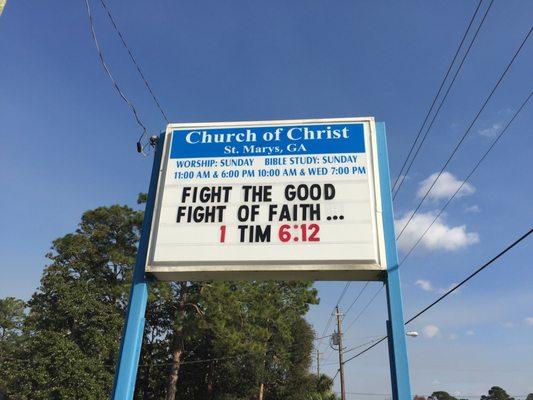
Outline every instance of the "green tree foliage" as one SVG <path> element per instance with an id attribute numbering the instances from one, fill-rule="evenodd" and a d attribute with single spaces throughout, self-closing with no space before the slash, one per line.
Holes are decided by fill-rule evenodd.
<path id="1" fill-rule="evenodd" d="M 21 300 L 12 297 L 8 297 L 4 299 L 0 299 L 0 371 L 6 371 L 5 366 L 7 362 L 12 362 L 14 359 L 14 351 L 20 344 L 20 337 L 25 315 L 24 314 L 25 303 Z M 2 375 L 0 375 L 0 394 L 4 393 L 7 389 L 7 385 L 5 379 L 1 379 Z"/>
<path id="2" fill-rule="evenodd" d="M 198 353 L 202 359 L 218 359 L 210 363 L 205 363 L 200 366 L 195 365 L 193 374 L 187 374 L 187 365 L 183 365 L 183 383 L 204 374 L 207 384 L 203 385 L 192 382 L 184 386 L 195 388 L 204 388 L 207 392 L 193 393 L 197 398 L 246 399 L 257 397 L 262 385 L 265 399 L 293 399 L 301 398 L 313 388 L 308 385 L 308 372 L 313 335 L 312 330 L 302 317 L 308 309 L 308 305 L 316 302 L 316 294 L 309 283 L 265 282 L 217 282 L 204 285 L 199 291 L 198 305 L 205 311 L 199 320 L 198 328 L 203 332 L 199 335 L 187 339 L 193 341 L 187 347 L 197 347 L 201 349 Z M 207 343 L 195 343 L 199 338 L 208 339 Z M 202 373 L 197 375 L 198 368 L 202 369 Z M 186 392 L 184 398 L 193 394 Z"/>
<path id="3" fill-rule="evenodd" d="M 444 391 L 435 391 L 437 392 L 433 392 L 431 396 L 433 399 L 440 400 L 457 400 L 457 398 Z"/>
<path id="4" fill-rule="evenodd" d="M 23 345 L 13 350 L 12 360 L 8 365 L 7 393 L 14 399 L 99 399 L 107 397 L 113 380 L 114 367 L 127 299 L 126 292 L 135 256 L 142 214 L 127 207 L 113 206 L 99 208 L 84 213 L 77 231 L 54 241 L 51 252 L 47 256 L 51 262 L 44 271 L 38 291 L 33 295 L 28 304 L 30 310 L 23 327 L 23 334 L 20 340 Z"/>
<path id="5" fill-rule="evenodd" d="M 208 399 L 233 400 L 255 398 L 262 392 L 265 400 L 288 399 L 334 400 L 331 380 L 323 375 L 317 377 L 309 373 L 313 332 L 303 317 L 311 304 L 318 303 L 315 289 L 308 282 L 210 282 L 206 283 L 151 283 L 136 393 L 136 399 L 161 399 L 165 397 L 170 365 L 177 337 L 181 354 L 176 399 Z M 51 263 L 44 270 L 40 286 L 27 304 L 11 297 L 0 301 L 0 367 L 3 372 L 0 389 L 12 400 L 97 399 L 107 398 L 111 389 L 143 213 L 124 206 L 98 207 L 84 213 L 77 230 L 54 241 L 51 252 L 47 256 Z"/>
<path id="6" fill-rule="evenodd" d="M 4 343 L 8 338 L 18 334 L 21 330 L 24 319 L 24 313 L 25 303 L 21 300 L 12 297 L 8 297 L 4 299 L 0 299 L 0 343 Z"/>
<path id="7" fill-rule="evenodd" d="M 485 395 L 481 396 L 481 400 L 514 400 L 514 398 L 510 397 L 504 389 L 498 386 L 494 386 L 489 389 L 488 394 L 489 395 Z"/>

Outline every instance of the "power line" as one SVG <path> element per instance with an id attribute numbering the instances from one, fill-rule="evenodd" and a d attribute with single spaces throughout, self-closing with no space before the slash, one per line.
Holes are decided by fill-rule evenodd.
<path id="1" fill-rule="evenodd" d="M 380 396 L 388 397 L 392 398 L 392 394 L 388 393 L 376 393 L 354 392 L 346 392 L 346 395 L 370 396 L 377 396 L 382 397 Z M 485 394 L 482 393 L 480 394 L 462 394 L 457 397 L 464 398 L 474 398 L 478 399 Z M 525 398 L 529 395 L 528 394 L 520 395 L 510 394 L 508 395 L 514 398 Z M 337 393 L 339 392 L 335 392 L 333 393 Z"/>
<path id="2" fill-rule="evenodd" d="M 374 335 L 370 336 L 366 336 L 355 338 L 353 338 L 355 337 L 344 339 L 349 341 L 356 340 L 369 339 L 373 339 L 383 336 L 381 335 Z"/>
<path id="3" fill-rule="evenodd" d="M 437 299 L 421 310 L 404 323 L 407 325 L 432 308 L 456 290 L 458 289 L 509 251 L 529 236 L 533 231 L 533 229 L 531 229 L 521 236 L 499 253 L 476 270 Z M 372 349 L 385 340 L 388 336 L 385 336 L 380 339 L 376 339 L 367 343 L 375 342 L 367 348 L 346 360 L 342 363 L 344 364 L 358 357 Z M 183 361 L 179 364 L 190 364 L 214 361 L 243 357 L 246 353 L 240 355 L 225 357 L 200 360 Z M 372 303 L 384 286 L 383 284 L 373 297 L 365 307 L 363 311 Z M 168 363 L 152 364 L 145 364 L 144 366 L 150 365 L 154 366 L 159 365 L 168 365 Z M 365 344 L 350 349 L 345 352 L 351 351 L 365 345 Z M 337 370 L 337 374 L 333 377 L 333 381 L 339 372 Z M 362 311 L 356 319 L 362 314 Z M 355 322 L 354 320 L 350 326 Z M 143 366 L 142 364 L 138 366 Z"/>
<path id="4" fill-rule="evenodd" d="M 354 300 L 346 310 L 344 313 L 344 317 L 346 316 L 351 309 L 355 304 L 367 287 L 369 285 L 370 281 L 367 281 Z"/>
<path id="5" fill-rule="evenodd" d="M 392 394 L 388 393 L 383 393 L 385 394 L 379 393 L 373 393 L 355 392 L 346 392 L 346 394 L 351 395 L 355 395 L 372 396 L 392 396 Z"/>
<path id="6" fill-rule="evenodd" d="M 154 93 L 143 72 L 142 71 L 140 66 L 133 55 L 123 36 L 116 23 L 112 15 L 110 10 L 104 0 L 99 0 L 102 6 L 106 12 L 113 26 L 115 31 L 119 37 L 123 45 L 127 51 L 131 60 L 135 66 L 145 86 L 146 87 L 167 124 L 170 123 L 165 112 L 159 102 Z"/>
<path id="7" fill-rule="evenodd" d="M 340 370 L 339 368 L 334 376 L 333 376 L 332 380 L 333 382 L 338 374 L 339 374 Z"/>
<path id="8" fill-rule="evenodd" d="M 405 177 L 409 172 L 416 158 L 436 119 L 445 101 L 449 94 L 458 75 L 461 70 L 464 63 L 473 45 L 493 3 L 493 0 L 491 2 L 486 10 L 481 22 L 476 31 L 453 77 L 451 82 L 446 91 L 423 137 L 413 157 L 410 162 L 401 182 L 393 196 L 393 200 L 395 199 L 405 179 Z"/>
<path id="9" fill-rule="evenodd" d="M 380 291 L 383 289 L 384 285 L 382 285 L 370 300 L 363 308 L 360 312 L 348 327 L 345 331 L 347 331 L 361 316 L 376 298 Z M 348 308 L 343 317 L 342 319 L 343 321 L 348 311 L 353 307 L 364 291 L 370 282 L 367 282 L 363 287 L 355 299 Z M 347 286 L 345 286 L 345 289 L 339 298 L 338 304 L 344 295 L 345 291 L 346 293 Z M 333 313 L 332 316 L 333 318 Z M 331 317 L 330 320 L 332 319 Z M 327 335 L 330 336 L 332 335 Z"/>
<path id="10" fill-rule="evenodd" d="M 373 302 L 377 297 L 385 285 L 383 284 L 376 292 L 372 298 L 369 301 L 363 308 L 360 312 L 347 328 L 346 327 L 345 331 L 348 331 L 357 321 L 368 308 Z"/>
<path id="11" fill-rule="evenodd" d="M 231 356 L 218 357 L 205 359 L 189 360 L 195 353 L 194 349 L 195 350 L 200 346 L 195 346 L 192 350 L 188 351 L 182 360 L 178 361 L 180 365 L 194 364 L 201 363 L 231 359 L 234 359 L 254 355 L 255 353 L 251 350 Z M 139 366 L 159 366 L 170 365 L 174 363 L 170 361 L 162 363 L 139 364 Z M 297 343 L 293 343 L 286 347 L 286 350 L 292 351 L 301 344 Z"/>
<path id="12" fill-rule="evenodd" d="M 138 125 L 142 128 L 142 132 L 138 140 L 138 144 L 146 134 L 147 136 L 147 129 L 142 121 L 139 116 L 137 110 L 130 100 L 126 96 L 119 86 L 117 82 L 111 73 L 106 63 L 97 38 L 94 26 L 89 0 L 85 0 L 86 8 L 89 21 L 91 34 L 96 47 L 101 64 L 112 83 L 115 89 L 119 95 L 123 100 L 130 108 Z"/>
<path id="13" fill-rule="evenodd" d="M 503 250 L 480 267 L 460 282 L 451 288 L 445 293 L 405 322 L 405 326 L 433 307 L 448 296 L 453 292 L 466 283 L 479 273 L 485 269 L 529 236 L 533 231 L 533 229 L 531 229 L 521 236 Z M 344 361 L 346 363 L 364 354 L 388 338 L 388 336 L 384 336 L 373 344 L 355 355 Z"/>
<path id="14" fill-rule="evenodd" d="M 184 359 L 179 361 L 180 366 L 181 365 L 196 364 L 201 363 L 239 358 L 255 354 L 251 351 L 231 356 L 213 358 L 193 360 Z M 140 367 L 161 366 L 173 365 L 172 360 L 167 362 L 141 364 L 137 365 Z M 30 363 L 33 361 L 29 359 L 22 359 L 12 358 L 0 357 L 0 361 L 15 361 L 25 363 Z M 296 343 L 288 347 L 289 350 L 291 350 L 300 344 L 296 344 Z M 194 354 L 194 350 L 191 350 L 185 357 Z M 198 346 L 194 347 L 197 348 Z"/>
<path id="15" fill-rule="evenodd" d="M 326 333 L 333 319 L 333 314 L 331 313 L 329 318 L 324 329 L 320 338 L 318 338 L 317 348 L 320 348 L 322 345 L 322 341 L 323 339 L 331 336 L 332 335 L 326 335 Z"/>
<path id="16" fill-rule="evenodd" d="M 458 47 L 450 64 L 443 78 L 436 94 L 428 110 L 416 136 L 412 144 L 395 181 L 393 185 L 392 190 L 394 192 L 397 185 L 401 178 L 403 184 L 402 174 L 406 165 L 419 138 L 426 123 L 441 92 L 454 64 L 468 34 L 477 14 L 480 7 L 482 3 L 482 0 L 480 0 L 476 8 L 474 13 L 471 18 Z"/>
<path id="17" fill-rule="evenodd" d="M 338 354 L 339 366 L 340 378 L 341 396 L 341 400 L 345 400 L 345 387 L 344 364 L 344 358 L 343 338 L 341 314 L 338 305 L 335 310 L 336 312 L 335 314 L 337 322 L 337 330 L 336 337 L 331 337 L 336 339 L 336 344 L 334 340 L 333 342 L 338 346 Z"/>
<path id="18" fill-rule="evenodd" d="M 384 336 L 373 344 L 368 347 L 362 351 L 351 357 L 344 361 L 346 363 L 362 355 L 370 350 L 375 347 L 386 339 L 387 339 L 388 336 Z"/>
<path id="19" fill-rule="evenodd" d="M 179 362 L 180 365 L 194 364 L 215 361 L 231 359 L 239 358 L 247 355 L 250 353 L 244 353 L 239 355 L 223 357 L 206 359 L 192 360 L 184 360 Z M 162 366 L 171 365 L 174 363 L 171 361 L 168 362 L 160 363 L 138 364 L 139 367 L 154 366 Z M 9 361 L 15 361 L 29 363 L 33 360 L 24 359 L 6 358 L 1 358 L 2 361 L 8 360 Z"/>
<path id="20" fill-rule="evenodd" d="M 357 346 L 349 348 L 348 350 L 344 350 L 342 353 L 343 354 L 350 353 L 348 352 L 353 351 L 361 348 L 375 342 L 376 340 L 380 340 L 379 339 L 375 339 L 361 344 Z M 334 365 L 338 365 L 338 362 L 334 362 L 328 363 L 324 362 L 323 364 L 322 362 L 322 366 Z"/>
<path id="21" fill-rule="evenodd" d="M 531 34 L 533 27 L 529 31 L 526 35 L 503 72 L 482 105 L 478 112 L 457 144 L 432 183 L 405 224 L 395 239 L 399 239 L 420 208 L 451 160 L 456 153 L 463 142 L 470 132 L 475 123 L 483 111 L 512 65 Z"/>
<path id="22" fill-rule="evenodd" d="M 352 395 L 373 396 L 392 396 L 392 394 L 388 393 L 375 393 L 355 392 L 346 392 L 347 395 Z M 457 397 L 466 398 L 471 398 L 475 397 L 477 398 L 482 397 L 483 393 L 479 394 L 462 394 Z M 510 394 L 508 395 L 516 398 L 517 397 L 527 397 L 528 395 L 529 394 L 520 395 Z M 339 392 L 334 392 L 337 393 Z"/>
<path id="23" fill-rule="evenodd" d="M 513 242 L 513 243 L 503 250 L 497 255 L 483 265 L 467 277 L 462 281 L 451 288 L 444 294 L 436 300 L 420 311 L 408 320 L 405 324 L 408 324 L 414 320 L 441 301 L 453 292 L 466 283 L 483 270 L 518 244 L 529 236 L 533 231 L 531 228 L 527 233 L 524 234 Z"/>
<path id="24" fill-rule="evenodd" d="M 438 219 L 450 203 L 461 190 L 462 188 L 468 181 L 486 157 L 505 133 L 509 127 L 519 114 L 533 95 L 533 90 L 529 95 L 523 102 L 519 108 L 513 116 L 492 143 L 475 165 L 454 193 L 443 206 L 436 215 L 430 225 L 426 229 L 423 233 L 409 250 L 400 262 L 399 266 L 403 264 L 425 236 L 430 229 Z"/>
<path id="25" fill-rule="evenodd" d="M 329 359 L 330 359 L 332 354 L 334 354 L 334 353 L 333 349 L 329 348 L 328 351 L 328 353 L 326 357 L 323 357 L 324 362 L 323 365 L 333 365 L 330 363 L 331 364 L 326 364 Z M 337 363 L 334 364 L 337 365 Z"/>
<path id="26" fill-rule="evenodd" d="M 348 289 L 351 284 L 351 280 L 350 282 L 347 282 L 336 303 L 336 307 L 339 306 L 340 303 L 346 293 Z"/>
<path id="27" fill-rule="evenodd" d="M 330 325 L 333 320 L 335 307 L 338 307 L 339 304 L 342 300 L 348 289 L 351 284 L 351 281 L 346 283 L 337 301 L 335 306 L 334 306 L 329 318 L 323 331 L 320 338 L 318 339 L 319 341 L 317 346 L 320 347 L 322 343 L 323 338 L 331 336 L 332 335 L 326 335 L 326 331 L 327 332 Z"/>
<path id="28" fill-rule="evenodd" d="M 322 340 L 331 336 L 332 335 L 326 335 L 321 337 L 315 338 L 312 340 L 318 341 Z"/>
<path id="29" fill-rule="evenodd" d="M 349 352 L 353 351 L 357 349 L 373 343 L 378 340 L 381 340 L 379 339 L 373 339 L 373 340 L 366 342 L 357 346 L 351 348 L 344 351 L 344 355 L 345 354 Z"/>
<path id="30" fill-rule="evenodd" d="M 335 306 L 334 305 L 333 310 L 328 321 L 324 330 L 321 336 L 325 337 L 324 336 L 331 323 L 333 319 L 335 307 L 337 307 L 338 307 L 343 298 L 346 293 L 348 289 L 351 284 L 351 281 L 346 283 L 337 301 Z"/>
<path id="31" fill-rule="evenodd" d="M 247 353 L 243 354 L 240 354 L 240 355 L 224 357 L 205 359 L 185 361 L 180 361 L 179 364 L 182 365 L 195 364 L 208 362 L 219 361 L 223 360 L 239 358 L 245 355 L 247 355 Z M 170 361 L 171 362 L 161 363 L 160 363 L 139 364 L 139 367 L 160 366 L 164 366 L 171 365 L 174 363 Z"/>

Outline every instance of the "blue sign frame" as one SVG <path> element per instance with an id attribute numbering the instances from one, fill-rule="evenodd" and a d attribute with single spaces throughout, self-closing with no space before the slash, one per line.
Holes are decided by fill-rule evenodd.
<path id="1" fill-rule="evenodd" d="M 411 400 L 411 394 L 408 361 L 402 298 L 395 231 L 388 156 L 385 123 L 376 123 L 381 195 L 383 224 L 386 248 L 387 272 L 385 279 L 388 313 L 387 329 L 389 350 L 389 355 L 393 400 Z"/>
<path id="2" fill-rule="evenodd" d="M 394 400 L 411 400 L 411 392 L 401 290 L 397 251 L 394 227 L 394 221 L 386 137 L 385 124 L 377 122 L 376 127 L 383 223 L 386 247 L 387 272 L 383 278 L 386 287 L 388 315 L 387 327 L 392 391 Z M 165 138 L 165 134 L 161 134 L 156 145 L 149 190 L 136 262 L 134 269 L 129 301 L 122 337 L 111 399 L 116 400 L 132 400 L 134 392 L 145 321 L 144 317 L 148 298 L 148 282 L 145 271 L 149 240 Z"/>

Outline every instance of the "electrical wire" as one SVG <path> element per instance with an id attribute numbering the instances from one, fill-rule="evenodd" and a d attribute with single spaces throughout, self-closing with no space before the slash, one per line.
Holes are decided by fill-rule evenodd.
<path id="1" fill-rule="evenodd" d="M 428 310 L 433 307 L 471 279 L 490 265 L 495 261 L 506 253 L 522 241 L 526 239 L 533 231 L 531 228 L 530 230 L 517 239 L 510 245 L 467 277 L 462 281 L 451 288 L 444 294 L 433 302 L 420 311 L 408 320 L 407 320 L 405 324 L 408 324 L 417 318 Z"/>
<path id="2" fill-rule="evenodd" d="M 407 325 L 432 308 L 460 287 L 465 284 L 482 271 L 491 265 L 497 260 L 529 236 L 533 232 L 532 228 L 514 241 L 503 250 L 469 275 L 459 283 L 455 285 L 440 297 L 418 312 L 404 323 Z M 373 344 L 343 362 L 346 363 L 362 355 L 378 345 L 385 340 L 389 336 L 384 336 Z"/>
<path id="3" fill-rule="evenodd" d="M 344 320 L 344 319 L 348 313 L 352 308 L 361 296 L 367 287 L 369 285 L 370 281 L 367 281 L 366 283 L 358 294 L 354 300 L 346 310 L 342 319 Z"/>
<path id="4" fill-rule="evenodd" d="M 373 335 L 371 336 L 366 336 L 355 338 L 353 337 L 349 338 L 345 337 L 343 338 L 343 342 L 351 341 L 356 340 L 358 341 L 364 339 L 373 339 L 382 337 L 382 335 Z"/>
<path id="5" fill-rule="evenodd" d="M 415 249 L 419 244 L 440 216 L 451 202 L 461 190 L 475 172 L 486 157 L 506 132 L 509 127 L 531 98 L 533 94 L 533 90 L 526 99 L 525 99 L 509 121 L 482 156 L 477 162 L 458 188 L 442 207 L 436 215 L 430 224 L 405 255 L 398 265 L 401 266 Z"/>
<path id="6" fill-rule="evenodd" d="M 387 396 L 392 397 L 392 393 L 375 393 L 355 392 L 345 392 L 346 395 L 351 395 L 372 396 Z M 462 394 L 458 397 L 465 398 L 474 398 L 478 399 L 484 395 L 482 394 Z M 520 395 L 510 394 L 508 395 L 514 398 L 518 398 L 527 397 L 528 395 L 529 394 Z M 338 394 L 341 392 L 333 392 Z"/>
<path id="7" fill-rule="evenodd" d="M 110 10 L 104 0 L 99 0 L 102 6 L 106 12 L 114 28 L 114 29 L 128 53 L 130 58 L 138 72 L 144 84 L 151 96 L 160 112 L 167 124 L 170 123 L 165 112 L 159 102 L 154 93 L 143 72 L 142 71 L 140 66 L 135 58 L 132 53 L 116 23 L 114 18 L 112 15 Z"/>
<path id="8" fill-rule="evenodd" d="M 334 308 L 339 306 L 339 305 L 342 300 L 348 289 L 351 284 L 351 280 L 350 282 L 347 282 L 336 303 L 336 306 Z"/>
<path id="9" fill-rule="evenodd" d="M 322 345 L 322 341 L 323 339 L 331 336 L 332 335 L 326 335 L 326 334 L 333 319 L 333 314 L 330 314 L 330 318 L 328 320 L 320 338 L 316 339 L 318 340 L 317 347 L 318 348 L 320 349 Z"/>
<path id="10" fill-rule="evenodd" d="M 510 61 L 480 108 L 476 115 L 446 161 L 434 180 L 429 187 L 406 223 L 401 230 L 395 239 L 399 239 L 420 208 L 442 174 L 450 162 L 469 133 L 497 89 L 527 41 L 533 30 L 532 26 L 522 41 L 519 47 L 514 54 Z"/>
<path id="11" fill-rule="evenodd" d="M 331 336 L 332 335 L 327 335 L 320 337 L 312 339 L 316 341 L 318 340 L 318 341 L 322 340 Z"/>
<path id="12" fill-rule="evenodd" d="M 180 361 L 179 363 L 180 367 L 182 365 L 195 364 L 208 362 L 219 361 L 223 360 L 239 358 L 248 354 L 244 353 L 246 354 L 242 354 L 234 356 L 223 357 L 206 359 L 185 361 Z M 168 362 L 164 363 L 159 363 L 141 364 L 137 365 L 140 367 L 153 366 L 166 366 L 171 365 L 174 363 L 172 362 Z"/>
<path id="13" fill-rule="evenodd" d="M 329 352 L 326 357 L 323 358 L 323 362 L 324 364 L 322 365 L 327 365 L 324 363 L 328 363 L 327 362 L 335 352 L 331 349 L 328 349 L 328 353 Z M 336 362 L 335 364 L 337 364 Z"/>
<path id="14" fill-rule="evenodd" d="M 345 354 L 349 352 L 353 351 L 357 349 L 373 343 L 378 340 L 381 340 L 381 336 L 380 335 L 380 339 L 375 339 L 359 345 L 348 349 L 344 351 L 343 350 L 343 354 Z"/>
<path id="15" fill-rule="evenodd" d="M 344 329 L 344 332 L 347 332 L 357 321 L 364 313 L 368 308 L 375 300 L 379 294 L 383 289 L 385 285 L 383 284 L 376 292 L 366 305 L 363 308 L 347 328 Z"/>
<path id="16" fill-rule="evenodd" d="M 392 394 L 373 393 L 355 392 L 345 392 L 345 394 L 350 395 L 354 395 L 371 396 L 392 396 Z"/>
<path id="17" fill-rule="evenodd" d="M 421 134 L 426 123 L 441 92 L 454 64 L 468 34 L 478 12 L 483 0 L 479 0 L 479 1 L 474 13 L 471 18 L 458 47 L 450 64 L 443 78 L 436 94 L 432 102 L 430 107 L 427 112 L 423 121 L 404 161 L 399 173 L 393 184 L 392 191 L 394 192 L 397 184 L 402 176 L 404 169 Z"/>
<path id="18" fill-rule="evenodd" d="M 336 303 L 336 306 L 333 307 L 333 310 L 330 316 L 322 333 L 320 338 L 316 339 L 319 341 L 317 345 L 319 347 L 321 347 L 322 343 L 322 339 L 323 339 L 332 335 L 326 335 L 326 333 L 333 319 L 334 314 L 333 313 L 333 312 L 337 306 L 338 307 L 340 302 L 341 302 L 348 289 L 351 284 L 351 280 L 345 284 L 345 285 Z"/>
<path id="19" fill-rule="evenodd" d="M 139 116 L 136 108 L 133 104 L 127 97 L 124 93 L 119 86 L 117 82 L 111 73 L 106 63 L 97 38 L 90 6 L 89 4 L 89 0 L 85 0 L 86 8 L 89 21 L 91 34 L 96 47 L 96 48 L 101 64 L 112 83 L 115 89 L 124 102 L 128 105 L 132 112 L 137 123 L 141 128 L 142 132 L 138 140 L 138 144 L 142 139 L 143 137 L 147 135 L 147 129 Z"/>
<path id="20" fill-rule="evenodd" d="M 178 361 L 180 365 L 194 364 L 215 361 L 225 360 L 230 359 L 234 359 L 247 356 L 254 354 L 254 352 L 250 351 L 237 354 L 232 356 L 228 356 L 213 358 L 194 360 L 188 360 L 194 354 L 194 350 L 199 346 L 196 346 L 185 355 L 182 360 Z M 157 363 L 141 364 L 138 366 L 158 366 L 171 365 L 173 364 L 172 360 L 164 363 Z M 298 343 L 294 343 L 285 348 L 290 351 L 291 351 L 300 345 Z"/>
<path id="21" fill-rule="evenodd" d="M 324 330 L 321 337 L 317 338 L 318 342 L 318 346 L 321 346 L 322 342 L 322 339 L 329 337 L 332 335 L 328 335 L 324 336 L 333 320 L 333 312 L 332 312 Z M 370 282 L 367 282 L 363 288 L 361 290 L 355 299 L 350 305 L 345 313 L 344 312 L 343 320 L 346 315 L 354 305 L 357 301 Z M 339 304 L 343 298 L 351 283 L 352 282 L 347 282 L 343 289 L 335 307 L 334 308 L 339 306 Z"/>
<path id="22" fill-rule="evenodd" d="M 484 15 L 461 61 L 452 79 L 450 84 L 447 89 L 424 135 L 404 174 L 402 180 L 398 186 L 395 193 L 393 195 L 393 200 L 395 200 L 402 185 L 413 164 L 433 125 L 445 101 L 449 94 L 458 75 L 461 70 L 464 63 L 468 55 L 489 12 L 493 4 L 493 0 L 491 2 L 486 10 Z"/>

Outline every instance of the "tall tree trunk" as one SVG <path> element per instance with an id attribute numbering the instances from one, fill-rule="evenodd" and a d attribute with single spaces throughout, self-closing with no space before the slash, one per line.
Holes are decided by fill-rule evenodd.
<path id="1" fill-rule="evenodd" d="M 147 364 L 144 370 L 144 381 L 142 389 L 142 399 L 145 400 L 151 400 L 152 398 L 149 382 L 150 374 L 150 368 L 149 364 Z M 147 354 L 151 354 L 150 350 Z"/>
<path id="2" fill-rule="evenodd" d="M 171 347 L 172 360 L 167 381 L 167 387 L 165 400 L 175 400 L 177 389 L 178 378 L 181 358 L 183 351 L 183 336 L 182 327 L 185 311 L 185 304 L 187 297 L 186 286 L 186 282 L 180 282 L 180 300 L 178 306 L 178 311 L 176 324 L 176 328 L 174 329 Z"/>
<path id="3" fill-rule="evenodd" d="M 181 358 L 183 351 L 183 346 L 182 333 L 181 329 L 174 332 L 174 337 L 172 343 L 172 361 L 168 377 L 167 383 L 167 387 L 166 400 L 175 400 L 176 395 L 177 391 L 177 386 L 180 364 Z"/>
<path id="4" fill-rule="evenodd" d="M 214 381 L 214 361 L 211 361 L 209 371 L 207 377 L 207 398 L 210 399 L 213 397 Z"/>
<path id="5" fill-rule="evenodd" d="M 264 383 L 260 383 L 259 389 L 258 400 L 263 400 L 264 392 Z"/>

